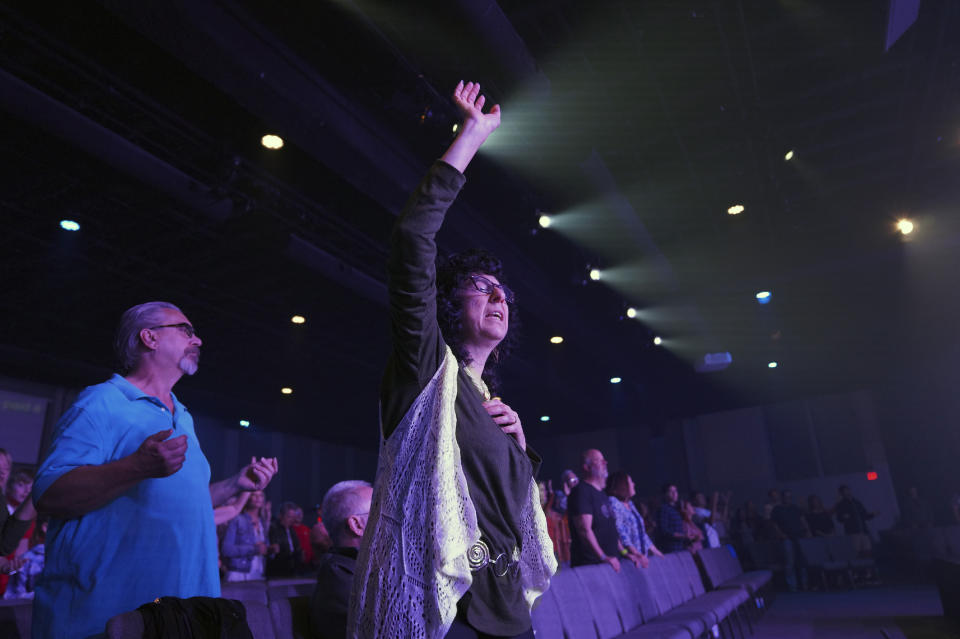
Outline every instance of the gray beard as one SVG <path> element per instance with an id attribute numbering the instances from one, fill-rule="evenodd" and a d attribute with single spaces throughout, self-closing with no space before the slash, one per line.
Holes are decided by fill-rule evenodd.
<path id="1" fill-rule="evenodd" d="M 198 369 L 198 361 L 186 354 L 178 363 L 179 369 L 188 376 L 194 375 Z"/>

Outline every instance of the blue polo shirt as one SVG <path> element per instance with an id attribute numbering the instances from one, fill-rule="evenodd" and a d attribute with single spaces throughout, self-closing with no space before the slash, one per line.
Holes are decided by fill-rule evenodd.
<path id="1" fill-rule="evenodd" d="M 173 416 L 158 398 L 147 395 L 117 374 L 107 382 L 86 388 L 59 421 L 48 456 L 39 469 L 32 492 L 36 501 L 59 477 L 79 466 L 105 464 L 132 454 L 149 435 L 173 427 L 171 438 L 186 434 L 188 442 L 184 467 L 169 477 L 144 480 L 99 509 L 75 519 L 51 519 L 46 540 L 46 563 L 34 597 L 33 638 L 86 637 L 104 632 L 108 618 L 164 596 L 220 596 L 215 526 L 209 489 L 210 469 L 195 433 L 192 417 L 175 397 Z"/>

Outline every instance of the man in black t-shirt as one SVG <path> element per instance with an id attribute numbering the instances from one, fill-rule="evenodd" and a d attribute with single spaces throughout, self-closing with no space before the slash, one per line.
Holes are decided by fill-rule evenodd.
<path id="1" fill-rule="evenodd" d="M 782 503 L 777 505 L 772 509 L 770 520 L 772 526 L 783 546 L 785 579 L 791 592 L 796 591 L 798 586 L 803 590 L 807 590 L 807 566 L 803 555 L 799 548 L 797 539 L 811 537 L 811 532 L 801 510 L 792 500 L 792 492 L 785 489 L 782 493 Z"/>
<path id="2" fill-rule="evenodd" d="M 582 454 L 582 466 L 581 481 L 571 492 L 568 498 L 568 513 L 571 525 L 571 565 L 575 566 L 588 564 L 607 563 L 616 571 L 620 570 L 619 557 L 624 553 L 616 527 L 615 515 L 610 505 L 609 498 L 604 492 L 605 485 L 608 473 L 606 461 L 599 450 L 591 449 Z"/>

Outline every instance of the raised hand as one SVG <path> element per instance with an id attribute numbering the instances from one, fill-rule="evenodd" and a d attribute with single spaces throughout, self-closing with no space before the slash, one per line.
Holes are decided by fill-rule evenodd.
<path id="1" fill-rule="evenodd" d="M 483 109 L 486 99 L 480 92 L 480 87 L 479 83 L 460 81 L 453 92 L 453 99 L 463 116 L 463 134 L 474 133 L 481 134 L 484 139 L 500 125 L 500 105 L 495 105 L 484 115 Z"/>
<path id="2" fill-rule="evenodd" d="M 135 466 L 144 478 L 158 478 L 170 476 L 180 470 L 185 460 L 185 455 L 187 448 L 187 439 L 185 434 L 171 439 L 166 439 L 173 433 L 172 428 L 156 433 L 146 438 L 132 456 Z"/>
<path id="3" fill-rule="evenodd" d="M 250 491 L 262 490 L 268 485 L 272 478 L 278 471 L 278 462 L 276 458 L 261 458 L 258 460 L 252 456 L 250 464 L 243 468 L 237 478 L 237 486 L 239 490 Z"/>
<path id="4" fill-rule="evenodd" d="M 522 450 L 526 451 L 526 442 L 520 419 L 517 413 L 497 397 L 490 399 L 482 404 L 497 425 L 500 426 L 502 431 L 515 437 Z"/>

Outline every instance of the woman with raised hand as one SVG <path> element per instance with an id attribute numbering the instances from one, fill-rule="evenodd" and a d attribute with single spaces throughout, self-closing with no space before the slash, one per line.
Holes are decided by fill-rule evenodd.
<path id="1" fill-rule="evenodd" d="M 357 565 L 348 636 L 361 638 L 414 637 L 533 637 L 529 612 L 536 597 L 546 590 L 556 564 L 534 478 L 541 459 L 527 447 L 520 417 L 499 395 L 496 369 L 507 353 L 516 312 L 514 292 L 506 285 L 500 260 L 483 250 L 472 250 L 449 257 L 437 266 L 436 234 L 466 179 L 462 174 L 482 144 L 500 123 L 500 109 L 496 105 L 484 114 L 479 84 L 459 83 L 452 96 L 463 118 L 457 137 L 420 183 L 397 221 L 391 239 L 388 272 L 392 349 L 381 386 L 381 451 L 371 513 Z"/>

